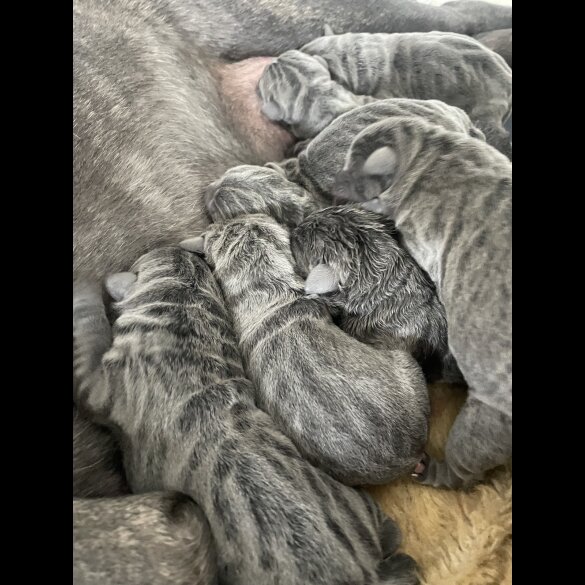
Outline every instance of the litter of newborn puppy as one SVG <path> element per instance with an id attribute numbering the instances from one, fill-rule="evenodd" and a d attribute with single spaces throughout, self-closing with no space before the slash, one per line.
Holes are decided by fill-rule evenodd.
<path id="1" fill-rule="evenodd" d="M 255 121 L 259 128 L 277 121 L 299 139 L 293 157 L 257 165 L 237 163 L 209 184 L 202 197 L 211 225 L 175 246 L 153 247 L 124 272 L 109 276 L 104 284 L 113 301 L 111 326 L 99 285 L 88 281 L 74 283 L 74 405 L 95 424 L 105 426 L 123 438 L 118 448 L 109 435 L 100 450 L 100 426 L 84 428 L 84 441 L 94 441 L 85 457 L 105 478 L 93 486 L 90 473 L 77 472 L 73 480 L 79 494 L 99 499 L 74 501 L 76 578 L 92 583 L 112 575 L 124 582 L 272 585 L 279 578 L 284 585 L 348 583 L 352 585 L 455 585 L 507 583 L 510 577 L 511 409 L 511 30 L 486 32 L 474 38 L 451 32 L 335 34 L 327 24 L 325 35 L 272 59 L 264 56 L 257 91 L 265 118 Z M 451 394 L 442 386 L 426 386 L 437 379 L 469 387 Z M 101 538 L 110 531 L 117 535 L 102 547 Z M 475 560 L 472 570 L 459 556 Z M 479 14 L 489 8 L 472 2 Z"/>
<path id="2" fill-rule="evenodd" d="M 318 300 L 305 298 L 302 280 L 295 271 L 287 229 L 268 216 L 244 214 L 240 217 L 211 225 L 204 235 L 203 251 L 219 283 L 232 316 L 247 372 L 257 389 L 256 403 L 270 414 L 281 429 L 310 461 L 347 485 L 383 483 L 412 472 L 421 460 L 427 436 L 428 396 L 422 371 L 409 352 L 399 348 L 382 351 L 358 341 L 335 326 L 324 304 Z M 242 200 L 233 199 L 235 209 L 242 210 Z"/>
<path id="3" fill-rule="evenodd" d="M 112 329 L 107 320 L 99 288 L 83 281 L 74 287 L 73 324 L 77 386 L 75 398 L 95 420 L 117 430 L 124 438 L 122 446 L 129 486 L 135 493 L 172 489 L 191 496 L 206 516 L 199 524 L 199 558 L 208 558 L 215 546 L 219 582 L 237 585 L 273 585 L 276 575 L 285 575 L 288 585 L 329 584 L 331 573 L 343 582 L 359 585 L 393 583 L 417 584 L 416 563 L 408 556 L 397 552 L 401 537 L 398 527 L 383 513 L 366 492 L 344 486 L 306 461 L 268 415 L 253 404 L 257 393 L 244 373 L 235 333 L 219 287 L 203 259 L 187 251 L 171 246 L 150 251 L 137 261 L 130 272 L 111 276 L 105 283 L 116 302 L 117 318 Z M 216 566 L 209 562 L 198 583 L 213 583 Z"/>

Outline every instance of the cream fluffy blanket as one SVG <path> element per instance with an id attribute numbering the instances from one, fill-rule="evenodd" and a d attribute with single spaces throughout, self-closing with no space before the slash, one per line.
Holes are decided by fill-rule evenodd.
<path id="1" fill-rule="evenodd" d="M 388 485 L 369 488 L 370 493 L 375 497 L 387 513 L 397 521 L 403 532 L 403 548 L 419 562 L 423 572 L 423 584 L 428 585 L 507 585 L 511 583 L 511 554 L 512 542 L 511 509 L 512 473 L 511 468 L 495 470 L 487 481 L 468 492 L 443 490 L 419 485 L 409 479 L 402 480 Z M 432 416 L 428 453 L 442 458 L 442 451 L 450 427 L 465 398 L 465 391 L 457 387 L 442 385 L 430 386 Z"/>

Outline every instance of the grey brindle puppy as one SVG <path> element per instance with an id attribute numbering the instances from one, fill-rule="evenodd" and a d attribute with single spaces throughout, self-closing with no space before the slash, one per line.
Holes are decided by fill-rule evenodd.
<path id="1" fill-rule="evenodd" d="M 383 347 L 400 345 L 410 352 L 422 363 L 434 358 L 444 363 L 450 382 L 459 379 L 454 361 L 448 347 L 445 310 L 428 275 L 419 267 L 407 251 L 399 245 L 399 235 L 392 220 L 380 214 L 356 206 L 345 205 L 329 208 L 313 213 L 291 232 L 291 249 L 301 273 L 307 275 L 305 293 L 320 295 L 330 308 L 341 312 L 338 322 L 343 330 L 360 340 Z"/>
<path id="2" fill-rule="evenodd" d="M 233 328 L 217 283 L 203 259 L 175 246 L 153 250 L 140 258 L 129 273 L 116 274 L 107 280 L 108 291 L 119 301 L 114 308 L 119 315 L 111 331 L 99 289 L 80 283 L 74 291 L 74 320 L 75 371 L 79 381 L 76 399 L 98 422 L 109 425 L 120 439 L 129 485 L 135 493 L 172 489 L 191 496 L 201 507 L 209 523 L 217 551 L 219 582 L 232 585 L 381 584 L 417 584 L 414 560 L 404 554 L 394 554 L 400 539 L 399 530 L 364 491 L 345 487 L 308 463 L 289 440 L 276 428 L 271 418 L 254 405 L 255 389 L 245 376 Z"/>
<path id="3" fill-rule="evenodd" d="M 313 136 L 339 115 L 374 98 L 387 98 L 436 99 L 465 110 L 475 125 L 484 131 L 488 142 L 507 153 L 509 149 L 509 137 L 502 124 L 511 111 L 512 101 L 512 71 L 503 58 L 472 38 L 454 33 L 430 32 L 426 33 L 383 34 L 352 33 L 320 37 L 302 47 L 301 51 L 287 51 L 268 66 L 259 82 L 259 93 L 263 101 L 263 111 L 270 119 L 287 124 L 295 135 L 301 138 Z"/>
<path id="4" fill-rule="evenodd" d="M 432 462 L 428 469 L 427 483 L 452 486 L 481 479 L 485 471 L 506 462 L 511 455 L 512 403 L 511 368 L 511 211 L 512 165 L 506 157 L 485 143 L 419 119 L 396 118 L 372 124 L 355 137 L 348 152 L 344 171 L 338 177 L 337 194 L 354 200 L 375 202 L 380 210 L 394 220 L 408 251 L 433 280 L 446 311 L 449 334 L 449 346 L 469 386 L 469 395 L 449 434 L 444 463 Z"/>
<path id="5" fill-rule="evenodd" d="M 276 423 L 308 459 L 344 483 L 352 485 L 384 483 L 407 473 L 418 473 L 428 430 L 429 402 L 423 373 L 414 358 L 405 350 L 380 351 L 353 338 L 335 326 L 325 305 L 320 300 L 305 298 L 302 279 L 295 271 L 287 229 L 266 215 L 256 214 L 212 224 L 204 236 L 183 242 L 184 246 L 204 250 L 206 258 L 213 268 L 233 317 L 247 372 L 257 389 L 256 403 L 274 418 Z"/>
<path id="6" fill-rule="evenodd" d="M 327 205 L 327 200 L 306 190 L 300 185 L 287 179 L 286 173 L 279 164 L 269 163 L 264 167 L 253 165 L 240 165 L 229 170 L 219 179 L 209 186 L 204 197 L 208 213 L 214 221 L 222 221 L 248 214 L 261 213 L 271 216 L 280 223 L 290 227 L 297 226 L 307 215 Z"/>
<path id="7" fill-rule="evenodd" d="M 263 0 L 74 0 L 73 40 L 74 104 L 74 276 L 102 279 L 108 272 L 125 269 L 150 247 L 176 241 L 207 225 L 202 198 L 204 188 L 231 166 L 281 160 L 291 137 L 261 116 L 255 86 L 270 57 L 303 45 L 319 36 L 326 22 L 337 31 L 397 32 L 419 30 L 448 30 L 469 34 L 511 26 L 512 9 L 483 2 L 453 2 L 439 8 L 406 0 Z"/>
<path id="8" fill-rule="evenodd" d="M 78 585 L 212 585 L 217 584 L 217 560 L 208 522 L 199 507 L 187 496 L 170 492 L 157 492 L 147 494 L 113 498 L 73 499 L 73 552 L 74 562 L 73 581 Z"/>
<path id="9" fill-rule="evenodd" d="M 268 163 L 273 168 L 280 167 L 288 179 L 301 185 L 316 196 L 332 202 L 332 192 L 336 176 L 343 168 L 347 151 L 354 137 L 367 126 L 385 119 L 398 116 L 420 117 L 432 123 L 437 123 L 450 130 L 467 134 L 485 141 L 483 133 L 474 127 L 466 113 L 460 109 L 436 100 L 415 100 L 396 98 L 376 101 L 349 111 L 334 120 L 312 139 L 299 144 L 298 157 L 289 159 L 278 164 Z"/>

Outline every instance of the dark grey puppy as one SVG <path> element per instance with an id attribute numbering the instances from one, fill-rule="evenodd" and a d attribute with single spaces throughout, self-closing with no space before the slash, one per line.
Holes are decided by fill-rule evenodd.
<path id="1" fill-rule="evenodd" d="M 436 357 L 445 364 L 449 381 L 457 380 L 456 366 L 448 348 L 446 312 L 437 296 L 434 284 L 397 240 L 398 235 L 393 221 L 383 215 L 355 206 L 337 206 L 313 213 L 291 232 L 291 249 L 301 273 L 306 276 L 305 293 L 320 295 L 330 308 L 341 312 L 338 322 L 344 330 L 362 341 L 381 346 L 402 347 L 410 351 L 421 363 Z"/>
<path id="2" fill-rule="evenodd" d="M 315 137 L 300 145 L 298 157 L 285 160 L 278 164 L 289 180 L 294 181 L 321 198 L 331 201 L 335 177 L 343 168 L 347 151 L 354 137 L 367 126 L 385 119 L 399 116 L 420 117 L 432 123 L 438 124 L 450 130 L 485 140 L 483 133 L 474 127 L 466 113 L 460 109 L 436 100 L 414 100 L 397 98 L 376 101 L 352 110 L 335 119 Z M 275 163 L 269 163 L 275 169 Z"/>
<path id="3" fill-rule="evenodd" d="M 268 66 L 260 80 L 258 90 L 263 102 L 263 111 L 271 120 L 285 123 L 295 135 L 301 138 L 312 137 L 339 115 L 374 98 L 436 99 L 465 110 L 475 125 L 484 131 L 489 142 L 500 149 L 508 150 L 509 138 L 502 124 L 512 109 L 512 72 L 504 59 L 473 38 L 453 33 L 431 32 L 427 33 L 382 34 L 353 33 L 320 37 L 307 44 L 299 51 L 288 51 Z"/>
<path id="4" fill-rule="evenodd" d="M 140 258 L 130 272 L 108 278 L 107 288 L 118 302 L 115 307 L 119 315 L 111 332 L 99 289 L 79 284 L 74 291 L 74 325 L 75 369 L 79 382 L 76 400 L 98 421 L 111 427 L 120 439 L 128 481 L 133 491 L 175 490 L 193 497 L 207 517 L 216 547 L 219 566 L 219 582 L 234 585 L 312 584 L 395 585 L 417 583 L 414 560 L 405 555 L 393 555 L 400 540 L 398 529 L 365 492 L 343 486 L 307 462 L 285 436 L 277 430 L 271 418 L 254 405 L 255 387 L 245 377 L 233 327 L 217 284 L 203 259 L 177 247 L 157 248 Z"/>
<path id="5" fill-rule="evenodd" d="M 412 356 L 402 349 L 382 351 L 356 340 L 335 326 L 327 309 L 321 300 L 306 298 L 303 291 L 303 281 L 295 271 L 287 230 L 272 218 L 259 213 L 210 225 L 204 236 L 183 242 L 184 246 L 203 250 L 220 284 L 233 317 L 248 374 L 257 387 L 256 403 L 272 416 L 279 427 L 288 435 L 307 458 L 346 484 L 379 484 L 418 470 L 427 436 L 429 405 L 427 390 L 421 369 Z"/>
<path id="6" fill-rule="evenodd" d="M 217 581 L 217 560 L 208 522 L 199 507 L 189 497 L 176 493 L 156 493 L 113 498 L 73 499 L 73 581 L 78 585 L 215 585 Z"/>
<path id="7" fill-rule="evenodd" d="M 432 279 L 445 308 L 449 332 L 449 346 L 469 386 L 469 395 L 450 432 L 446 447 L 446 461 L 429 465 L 427 481 L 432 484 L 453 486 L 480 479 L 486 470 L 506 462 L 512 453 L 511 308 L 511 208 L 512 166 L 509 160 L 495 149 L 480 141 L 427 122 L 419 118 L 394 118 L 368 126 L 353 141 L 348 152 L 344 171 L 338 177 L 337 194 L 354 200 L 375 202 L 380 210 L 394 220 L 407 250 Z"/>

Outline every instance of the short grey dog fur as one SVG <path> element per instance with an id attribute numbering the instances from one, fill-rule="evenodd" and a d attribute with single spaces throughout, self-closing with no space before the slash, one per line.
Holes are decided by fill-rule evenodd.
<path id="1" fill-rule="evenodd" d="M 100 290 L 82 282 L 75 287 L 73 314 L 76 376 L 79 380 L 77 402 L 99 422 L 108 425 L 120 439 L 129 485 L 135 493 L 172 489 L 191 496 L 201 507 L 209 523 L 217 551 L 220 583 L 235 585 L 272 585 L 278 582 L 289 585 L 380 584 L 406 585 L 418 582 L 415 562 L 405 554 L 394 554 L 401 538 L 397 527 L 364 491 L 344 486 L 308 463 L 274 424 L 271 418 L 254 405 L 255 387 L 245 378 L 233 328 L 218 285 L 203 259 L 176 246 L 152 250 L 138 260 L 131 271 L 107 278 L 106 286 L 117 303 L 114 308 L 119 315 L 113 326 L 113 341 Z"/>
<path id="2" fill-rule="evenodd" d="M 212 224 L 203 236 L 181 243 L 193 249 L 203 249 L 207 260 L 213 268 L 233 317 L 247 372 L 257 389 L 256 404 L 272 416 L 276 423 L 308 459 L 344 483 L 352 485 L 384 483 L 405 474 L 415 472 L 422 457 L 428 429 L 429 399 L 422 371 L 412 356 L 405 350 L 381 351 L 358 341 L 335 326 L 323 302 L 305 297 L 302 280 L 295 270 L 286 228 L 267 215 L 257 214 Z"/>
<path id="3" fill-rule="evenodd" d="M 73 581 L 77 585 L 215 585 L 217 581 L 217 560 L 208 522 L 199 507 L 189 498 L 181 494 L 156 492 L 147 494 L 111 498 L 73 499 Z"/>
<path id="4" fill-rule="evenodd" d="M 305 293 L 321 295 L 330 309 L 341 311 L 338 322 L 343 330 L 362 341 L 384 347 L 402 347 L 413 354 L 422 364 L 433 358 L 444 365 L 449 375 L 448 381 L 460 381 L 453 358 L 448 349 L 447 324 L 444 307 L 438 298 L 435 287 L 429 277 L 416 263 L 409 253 L 399 245 L 399 235 L 392 220 L 379 214 L 351 204 L 323 209 L 312 214 L 291 232 L 291 249 L 301 273 L 306 276 Z"/>
<path id="5" fill-rule="evenodd" d="M 465 110 L 475 125 L 484 132 L 488 143 L 509 154 L 509 136 L 502 124 L 512 109 L 512 71 L 503 58 L 473 38 L 455 33 L 430 32 L 385 34 L 352 33 L 320 37 L 302 47 L 301 51 L 287 51 L 268 66 L 259 82 L 258 90 L 263 102 L 263 111 L 271 120 L 286 123 L 297 137 L 304 138 L 314 136 L 336 117 L 372 98 L 387 98 L 436 99 Z"/>
<path id="6" fill-rule="evenodd" d="M 298 144 L 298 156 L 279 163 L 267 163 L 273 168 L 279 167 L 288 179 L 299 184 L 312 193 L 315 197 L 320 196 L 331 203 L 332 193 L 336 175 L 343 169 L 347 152 L 352 141 L 358 133 L 371 124 L 393 117 L 420 117 L 432 123 L 438 124 L 450 130 L 463 133 L 485 141 L 483 133 L 472 124 L 467 114 L 462 110 L 437 100 L 416 100 L 396 98 L 376 101 L 354 109 L 337 118 L 312 139 Z"/>
<path id="7" fill-rule="evenodd" d="M 394 220 L 408 251 L 433 280 L 446 311 L 449 334 L 449 346 L 469 386 L 469 395 L 451 430 L 447 441 L 445 463 L 430 462 L 426 482 L 438 485 L 461 485 L 482 478 L 485 471 L 506 462 L 512 453 L 511 316 L 511 216 L 512 164 L 505 156 L 483 142 L 429 123 L 419 118 L 394 118 L 368 126 L 354 139 L 348 152 L 344 171 L 338 175 L 336 192 L 339 196 L 356 201 L 368 201 Z"/>

